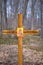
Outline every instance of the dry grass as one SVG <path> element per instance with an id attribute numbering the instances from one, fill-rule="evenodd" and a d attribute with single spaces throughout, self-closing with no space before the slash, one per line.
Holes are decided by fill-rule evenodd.
<path id="1" fill-rule="evenodd" d="M 43 39 L 40 38 L 40 36 L 26 35 L 23 39 L 23 46 L 24 44 L 28 46 L 26 47 L 29 48 L 39 51 L 43 51 Z M 16 36 L 13 38 L 9 37 L 11 38 L 0 38 L 0 44 L 15 44 L 13 45 L 18 44 L 17 37 Z"/>

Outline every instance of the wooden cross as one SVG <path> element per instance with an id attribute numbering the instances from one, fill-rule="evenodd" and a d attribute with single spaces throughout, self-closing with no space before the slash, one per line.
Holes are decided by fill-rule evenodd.
<path id="1" fill-rule="evenodd" d="M 37 34 L 39 32 L 36 30 L 24 30 L 22 24 L 23 19 L 23 15 L 22 14 L 18 14 L 18 26 L 16 30 L 2 30 L 2 33 L 5 34 L 16 34 L 18 38 L 18 65 L 22 65 L 23 62 L 21 61 L 23 60 L 22 53 L 22 48 L 23 50 L 22 45 L 22 39 L 25 33 L 26 34 Z"/>

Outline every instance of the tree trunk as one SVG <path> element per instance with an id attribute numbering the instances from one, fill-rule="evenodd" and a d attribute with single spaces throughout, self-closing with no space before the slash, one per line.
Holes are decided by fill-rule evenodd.
<path id="1" fill-rule="evenodd" d="M 2 1 L 0 1 L 0 30 L 2 30 Z"/>
<path id="2" fill-rule="evenodd" d="M 43 38 L 43 4 L 42 0 L 40 1 L 41 3 L 41 8 L 40 6 L 41 12 L 41 38 Z"/>
<path id="3" fill-rule="evenodd" d="M 25 18 L 26 12 L 26 11 L 28 3 L 29 0 L 20 0 L 18 9 L 18 13 L 22 13 L 24 16 Z"/>
<path id="4" fill-rule="evenodd" d="M 5 23 L 5 28 L 6 30 L 8 26 L 7 17 L 7 9 L 6 11 L 7 6 L 6 8 L 7 0 L 4 0 L 4 11 Z"/>
<path id="5" fill-rule="evenodd" d="M 35 29 L 34 28 L 34 20 L 35 22 L 34 15 L 34 6 L 37 0 L 30 0 L 32 1 L 31 10 L 32 15 L 31 16 L 31 23 L 32 21 L 31 26 L 31 30 Z"/>
<path id="6" fill-rule="evenodd" d="M 31 21 L 32 19 L 31 23 L 32 21 L 31 26 L 31 30 L 33 30 L 33 26 L 34 20 L 34 5 L 33 0 L 32 0 L 32 4 L 31 7 L 32 5 L 31 10 L 32 14 Z"/>
<path id="7" fill-rule="evenodd" d="M 2 32 L 2 0 L 0 2 L 0 29 Z M 0 37 L 2 37 L 2 33 L 0 33 Z"/>

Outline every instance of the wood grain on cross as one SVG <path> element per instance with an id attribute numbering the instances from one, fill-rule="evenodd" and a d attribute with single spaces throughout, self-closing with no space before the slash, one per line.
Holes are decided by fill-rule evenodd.
<path id="1" fill-rule="evenodd" d="M 5 34 L 16 34 L 18 38 L 18 65 L 22 65 L 23 63 L 22 50 L 23 49 L 22 46 L 22 39 L 24 35 L 22 34 L 37 34 L 39 32 L 36 30 L 24 30 L 22 24 L 23 19 L 23 15 L 22 14 L 18 14 L 18 26 L 16 30 L 2 30 L 2 33 Z"/>

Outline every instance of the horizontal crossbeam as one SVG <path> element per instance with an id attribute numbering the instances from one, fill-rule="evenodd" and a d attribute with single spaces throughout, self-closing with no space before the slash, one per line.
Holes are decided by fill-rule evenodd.
<path id="1" fill-rule="evenodd" d="M 37 30 L 24 30 L 24 33 L 29 34 L 38 34 L 40 32 Z"/>
<path id="2" fill-rule="evenodd" d="M 1 33 L 4 34 L 16 34 L 17 33 L 16 30 L 2 30 Z"/>
<path id="3" fill-rule="evenodd" d="M 18 32 L 15 30 L 2 30 L 1 33 L 4 34 L 16 34 Z M 24 30 L 23 33 L 30 34 L 36 34 L 40 32 L 37 30 Z"/>

